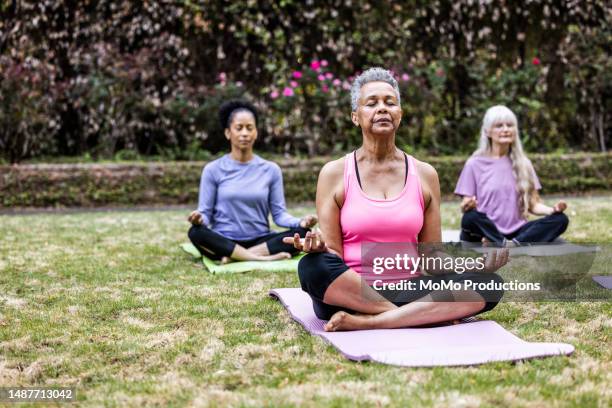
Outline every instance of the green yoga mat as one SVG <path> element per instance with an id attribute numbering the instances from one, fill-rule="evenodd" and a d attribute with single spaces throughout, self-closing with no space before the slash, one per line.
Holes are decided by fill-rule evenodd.
<path id="1" fill-rule="evenodd" d="M 191 255 L 195 258 L 202 259 L 204 264 L 208 271 L 214 274 L 221 273 L 239 273 L 255 271 L 282 272 L 297 272 L 297 267 L 299 259 L 305 255 L 304 253 L 298 255 L 288 260 L 268 261 L 248 261 L 232 262 L 224 265 L 220 265 L 216 262 L 204 256 L 202 256 L 194 245 L 190 243 L 185 243 L 180 246 L 184 251 Z"/>

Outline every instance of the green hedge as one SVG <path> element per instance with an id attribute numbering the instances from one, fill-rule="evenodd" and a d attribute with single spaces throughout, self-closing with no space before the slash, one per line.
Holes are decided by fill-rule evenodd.
<path id="1" fill-rule="evenodd" d="M 0 166 L 0 208 L 33 207 L 82 206 L 89 207 L 115 205 L 196 204 L 200 175 L 204 162 L 172 162 L 166 163 L 110 164 L 28 165 Z M 532 155 L 531 159 L 544 187 L 543 193 L 566 193 L 573 194 L 596 190 L 612 190 L 611 153 L 582 153 L 569 155 Z M 318 173 L 323 164 L 331 159 L 325 156 L 304 160 L 278 160 L 284 174 L 285 192 L 288 203 L 310 202 L 314 200 Z M 450 197 L 466 157 L 431 157 L 423 159 L 437 168 L 443 195 Z"/>

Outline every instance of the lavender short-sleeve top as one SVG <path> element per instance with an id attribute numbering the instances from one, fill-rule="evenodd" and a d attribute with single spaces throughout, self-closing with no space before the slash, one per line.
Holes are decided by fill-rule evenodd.
<path id="1" fill-rule="evenodd" d="M 512 162 L 508 156 L 497 158 L 482 156 L 472 156 L 466 163 L 461 173 L 454 193 L 461 196 L 475 196 L 478 202 L 477 211 L 485 213 L 494 223 L 502 234 L 509 234 L 517 230 L 527 222 L 520 212 L 518 202 L 518 194 L 515 177 L 512 170 Z M 533 176 L 534 186 L 537 190 L 541 189 L 540 183 L 533 167 L 529 162 Z"/>

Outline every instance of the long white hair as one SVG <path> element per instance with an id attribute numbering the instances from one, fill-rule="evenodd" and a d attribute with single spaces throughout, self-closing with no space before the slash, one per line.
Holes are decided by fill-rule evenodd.
<path id="1" fill-rule="evenodd" d="M 488 109 L 483 119 L 478 147 L 472 156 L 488 156 L 491 152 L 492 144 L 488 134 L 494 125 L 501 121 L 508 121 L 514 124 L 516 134 L 508 153 L 516 181 L 518 194 L 518 205 L 523 217 L 526 218 L 531 207 L 532 200 L 535 200 L 536 195 L 531 164 L 524 151 L 521 143 L 517 119 L 515 114 L 508 107 L 501 105 L 497 105 Z"/>

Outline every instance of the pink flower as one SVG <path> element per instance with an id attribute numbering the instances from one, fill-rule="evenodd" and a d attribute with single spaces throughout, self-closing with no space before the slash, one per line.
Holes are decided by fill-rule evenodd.
<path id="1" fill-rule="evenodd" d="M 317 77 L 317 79 L 320 81 L 324 81 L 326 79 L 325 76 L 326 75 L 320 74 Z"/>
<path id="2" fill-rule="evenodd" d="M 440 77 L 444 77 L 445 73 L 444 69 L 442 68 L 440 68 L 436 70 L 436 76 Z"/>
<path id="3" fill-rule="evenodd" d="M 322 87 L 322 91 L 325 93 L 329 91 L 329 87 L 327 85 L 323 85 Z"/>
<path id="4" fill-rule="evenodd" d="M 407 73 L 403 73 L 401 76 L 402 81 L 409 81 L 410 77 Z"/>
<path id="5" fill-rule="evenodd" d="M 289 97 L 294 95 L 294 93 L 293 89 L 289 87 L 285 87 L 283 90 L 283 96 Z"/>
<path id="6" fill-rule="evenodd" d="M 219 82 L 225 82 L 227 78 L 226 73 L 224 72 L 220 72 L 218 76 Z"/>
<path id="7" fill-rule="evenodd" d="M 345 81 L 344 81 L 342 85 L 342 88 L 345 90 L 350 90 L 351 88 L 351 87 L 350 83 L 349 83 Z"/>
<path id="8" fill-rule="evenodd" d="M 292 77 L 296 79 L 300 79 L 302 76 L 302 72 L 300 71 L 295 71 L 292 73 Z"/>
<path id="9" fill-rule="evenodd" d="M 328 61 L 324 59 L 325 60 L 321 60 L 321 66 L 326 67 L 328 66 Z"/>
<path id="10" fill-rule="evenodd" d="M 532 60 L 532 64 L 535 66 L 536 66 L 540 65 L 541 61 L 538 57 L 534 57 Z"/>
<path id="11" fill-rule="evenodd" d="M 238 87 L 242 87 L 243 86 L 243 82 L 241 81 L 237 81 L 235 85 Z"/>
<path id="12" fill-rule="evenodd" d="M 327 79 L 331 79 L 333 78 L 333 74 L 329 72 L 325 74 L 325 78 Z"/>
<path id="13" fill-rule="evenodd" d="M 338 78 L 334 79 L 332 83 L 333 83 L 333 85 L 337 87 L 341 85 L 342 82 L 338 79 L 336 79 Z"/>
<path id="14" fill-rule="evenodd" d="M 321 63 L 319 61 L 315 60 L 313 60 L 310 65 L 311 69 L 318 72 L 320 69 Z"/>
<path id="15" fill-rule="evenodd" d="M 270 97 L 273 99 L 277 99 L 279 96 L 279 92 L 277 90 L 273 90 L 270 94 Z"/>
<path id="16" fill-rule="evenodd" d="M 299 86 L 298 82 L 294 81 L 290 81 L 290 86 L 293 88 L 295 88 Z"/>

